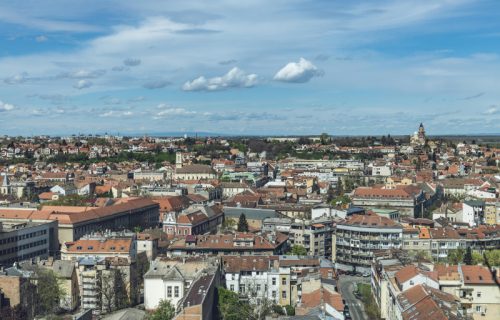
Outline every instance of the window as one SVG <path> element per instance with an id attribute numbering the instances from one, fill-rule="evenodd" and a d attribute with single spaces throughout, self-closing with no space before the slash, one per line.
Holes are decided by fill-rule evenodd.
<path id="1" fill-rule="evenodd" d="M 240 293 L 244 294 L 245 292 L 245 286 L 246 285 L 242 284 L 240 286 Z"/>
<path id="2" fill-rule="evenodd" d="M 176 286 L 174 288 L 174 297 L 179 297 L 179 288 L 180 287 Z"/>
<path id="3" fill-rule="evenodd" d="M 287 295 L 287 292 L 286 291 L 282 291 L 282 299 L 286 299 Z"/>
<path id="4" fill-rule="evenodd" d="M 233 291 L 234 291 L 234 285 L 231 284 L 230 286 L 230 290 Z"/>
<path id="5" fill-rule="evenodd" d="M 285 277 L 283 278 L 282 279 L 282 285 L 286 285 L 287 283 L 287 281 Z"/>
<path id="6" fill-rule="evenodd" d="M 167 288 L 167 297 L 172 297 L 172 288 L 173 287 L 169 286 Z"/>
<path id="7" fill-rule="evenodd" d="M 259 284 L 256 285 L 256 290 L 259 291 L 261 291 L 261 285 Z"/>
<path id="8" fill-rule="evenodd" d="M 481 292 L 477 292 L 477 296 L 479 299 L 482 295 L 482 293 Z"/>
<path id="9" fill-rule="evenodd" d="M 412 280 L 410 280 L 410 285 L 414 285 L 414 281 Z"/>
<path id="10" fill-rule="evenodd" d="M 476 306 L 476 312 L 481 312 L 481 306 Z"/>
<path id="11" fill-rule="evenodd" d="M 272 279 L 272 285 L 275 286 L 276 284 L 276 279 L 274 276 Z"/>
<path id="12" fill-rule="evenodd" d="M 276 292 L 274 289 L 272 292 L 272 297 L 275 298 L 276 296 Z"/>

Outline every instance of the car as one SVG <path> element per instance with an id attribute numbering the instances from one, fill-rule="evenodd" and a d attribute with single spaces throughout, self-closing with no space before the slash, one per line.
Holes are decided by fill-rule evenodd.
<path id="1" fill-rule="evenodd" d="M 343 315 L 344 313 L 344 319 L 352 319 L 351 315 L 350 314 L 349 310 L 344 310 Z"/>

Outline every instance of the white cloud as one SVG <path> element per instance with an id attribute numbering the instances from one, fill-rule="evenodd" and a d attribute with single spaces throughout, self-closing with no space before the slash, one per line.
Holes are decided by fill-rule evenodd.
<path id="1" fill-rule="evenodd" d="M 83 79 L 81 80 L 80 80 L 76 83 L 75 83 L 73 87 L 80 90 L 83 89 L 91 87 L 93 84 L 92 82 L 88 80 Z"/>
<path id="2" fill-rule="evenodd" d="M 10 84 L 19 84 L 28 81 L 29 77 L 28 73 L 24 72 L 23 72 L 7 78 L 5 79 L 4 80 L 5 83 Z"/>
<path id="3" fill-rule="evenodd" d="M 100 69 L 96 70 L 92 70 L 80 69 L 80 70 L 69 72 L 60 73 L 58 77 L 62 78 L 83 79 L 97 78 L 102 76 L 107 72 L 104 70 Z"/>
<path id="4" fill-rule="evenodd" d="M 49 39 L 45 36 L 43 35 L 39 35 L 41 36 L 38 36 L 35 38 L 36 42 L 40 42 L 39 43 L 47 41 Z"/>
<path id="5" fill-rule="evenodd" d="M 14 105 L 0 101 L 0 112 L 5 112 L 13 110 L 15 107 Z"/>
<path id="6" fill-rule="evenodd" d="M 247 88 L 255 86 L 257 83 L 257 74 L 247 74 L 242 70 L 234 66 L 229 72 L 222 76 L 218 77 L 208 78 L 208 79 L 203 76 L 201 76 L 191 81 L 187 81 L 181 88 L 185 91 L 212 91 L 223 90 L 229 88 Z"/>
<path id="7" fill-rule="evenodd" d="M 491 106 L 491 107 L 487 109 L 487 110 L 483 112 L 483 114 L 488 115 L 492 115 L 496 114 L 500 112 L 500 109 L 496 106 Z"/>
<path id="8" fill-rule="evenodd" d="M 164 103 L 162 103 L 157 106 L 157 109 L 161 109 L 161 111 L 156 112 L 153 117 L 155 119 L 160 119 L 170 117 L 182 116 L 193 115 L 197 113 L 198 112 L 194 111 L 188 110 L 184 108 L 172 107 Z"/>
<path id="9" fill-rule="evenodd" d="M 286 82 L 301 83 L 308 82 L 312 77 L 322 75 L 322 72 L 314 65 L 309 61 L 303 58 L 300 58 L 299 62 L 290 62 L 276 73 L 274 77 L 274 80 Z"/>

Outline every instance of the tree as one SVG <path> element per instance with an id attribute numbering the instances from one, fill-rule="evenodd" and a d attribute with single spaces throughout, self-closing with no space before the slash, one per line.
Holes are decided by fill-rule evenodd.
<path id="1" fill-rule="evenodd" d="M 485 262 L 491 269 L 491 267 L 500 266 L 500 250 L 489 250 L 484 253 Z"/>
<path id="2" fill-rule="evenodd" d="M 127 286 L 124 281 L 122 272 L 118 269 L 111 269 L 103 271 L 101 278 L 101 284 L 99 289 L 101 297 L 102 308 L 104 312 L 111 312 L 116 310 L 121 309 L 129 305 L 129 301 L 127 293 Z"/>
<path id="3" fill-rule="evenodd" d="M 55 313 L 59 308 L 59 304 L 60 300 L 64 293 L 55 274 L 52 270 L 44 268 L 36 268 L 35 273 L 36 277 L 37 289 L 36 314 L 41 315 L 47 315 Z"/>
<path id="4" fill-rule="evenodd" d="M 248 232 L 249 230 L 248 225 L 248 221 L 247 223 L 246 217 L 244 213 L 242 213 L 239 218 L 237 229 L 238 232 Z"/>
<path id="5" fill-rule="evenodd" d="M 174 318 L 175 316 L 175 309 L 171 302 L 167 300 L 160 300 L 158 307 L 154 312 L 147 317 L 147 320 L 170 320 Z"/>
<path id="6" fill-rule="evenodd" d="M 221 319 L 226 320 L 237 320 L 242 319 L 242 314 L 248 313 L 245 309 L 249 308 L 248 302 L 240 302 L 238 294 L 230 290 L 220 287 L 218 289 L 218 307 Z"/>
<path id="7" fill-rule="evenodd" d="M 449 250 L 447 259 L 448 263 L 455 265 L 463 261 L 464 260 L 465 250 L 462 248 L 458 248 L 460 249 Z"/>
<path id="8" fill-rule="evenodd" d="M 325 145 L 329 143 L 330 142 L 330 138 L 328 134 L 326 133 L 322 133 L 320 136 L 320 143 L 323 145 Z"/>
<path id="9" fill-rule="evenodd" d="M 300 245 L 293 245 L 291 250 L 288 254 L 292 255 L 303 256 L 307 255 L 307 251 L 306 248 Z"/>
<path id="10" fill-rule="evenodd" d="M 466 252 L 463 259 L 463 263 L 467 265 L 471 265 L 473 264 L 473 260 L 471 247 L 467 247 Z"/>

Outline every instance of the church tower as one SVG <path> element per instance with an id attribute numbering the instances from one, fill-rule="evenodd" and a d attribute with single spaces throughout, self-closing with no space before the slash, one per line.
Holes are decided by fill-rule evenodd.
<path id="1" fill-rule="evenodd" d="M 425 130 L 423 125 L 421 122 L 419 128 L 418 133 L 418 137 L 420 144 L 424 145 L 426 140 Z"/>

